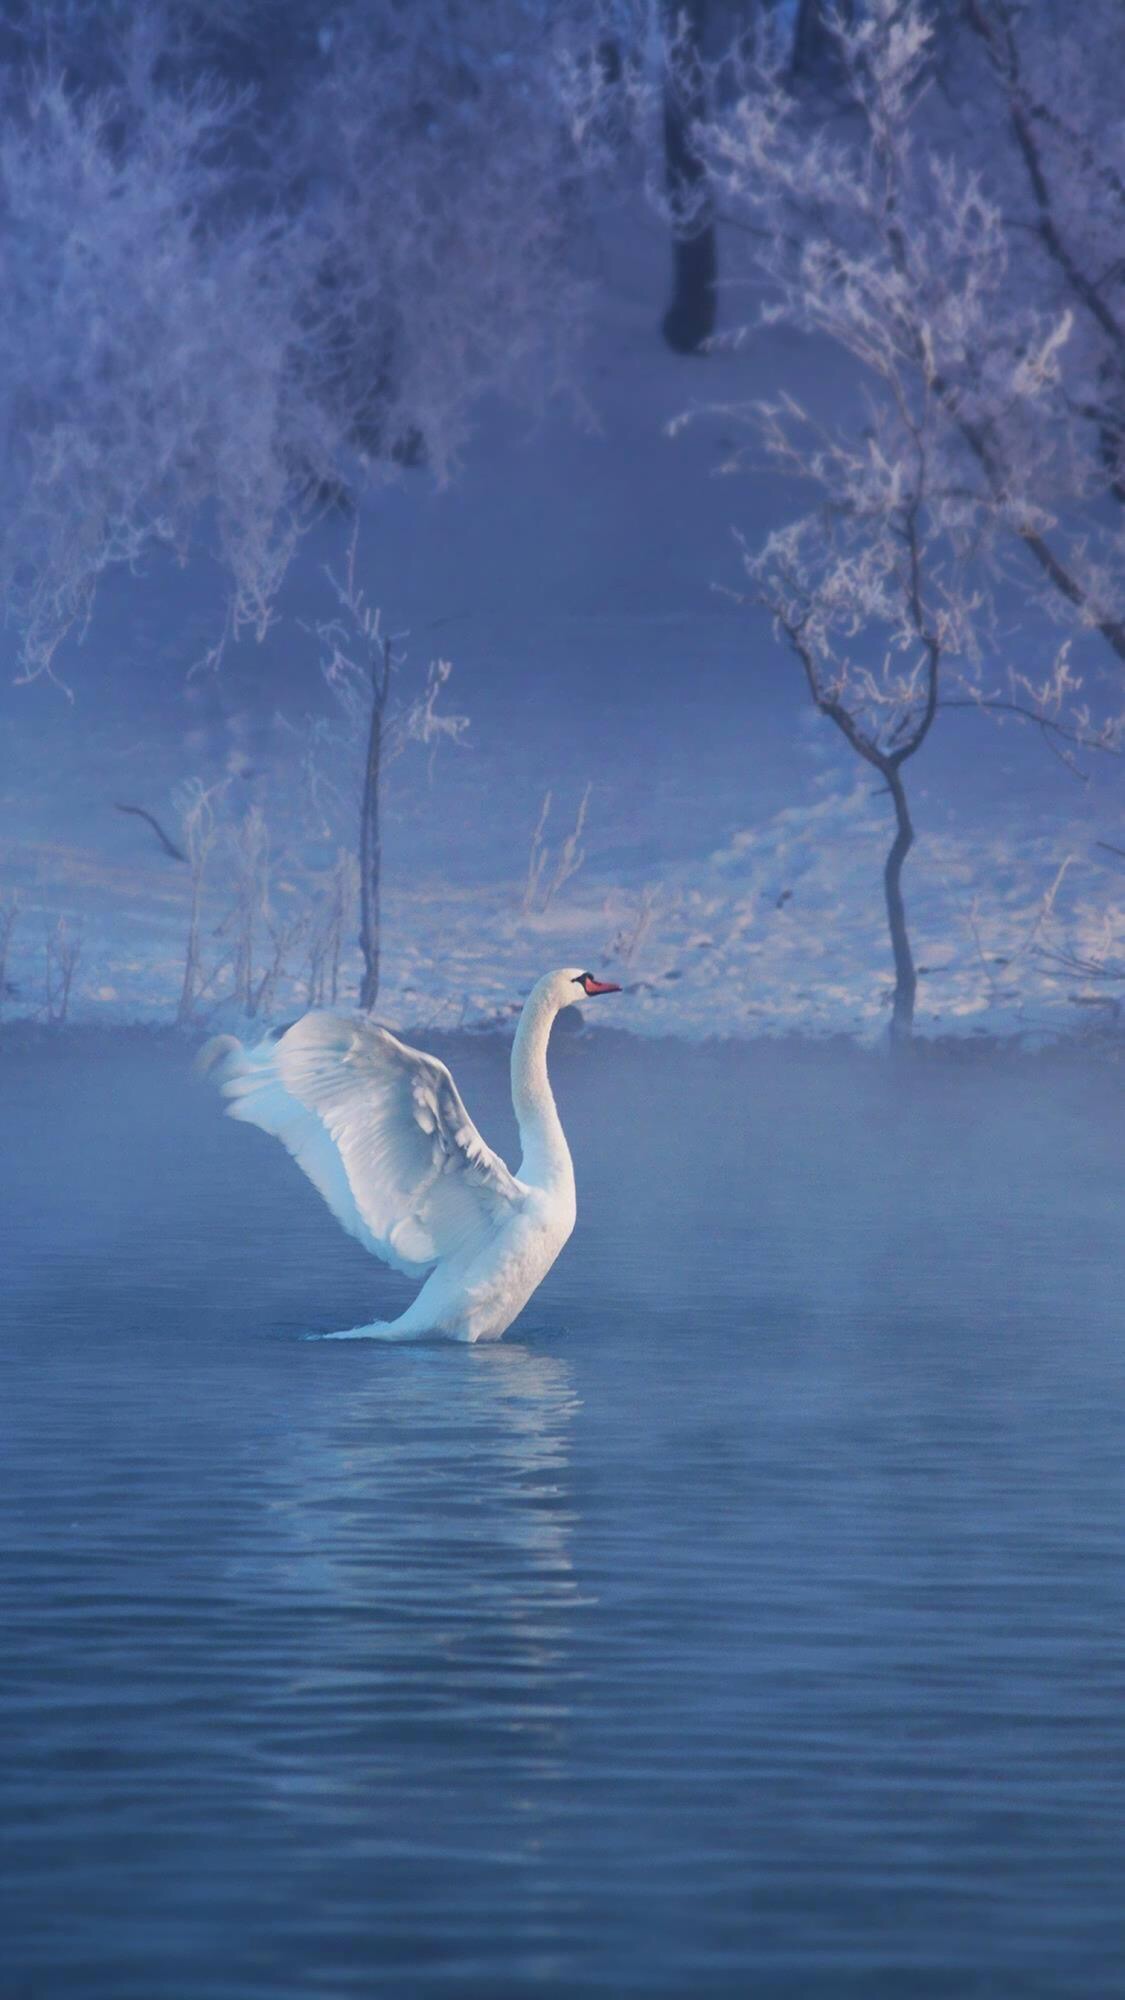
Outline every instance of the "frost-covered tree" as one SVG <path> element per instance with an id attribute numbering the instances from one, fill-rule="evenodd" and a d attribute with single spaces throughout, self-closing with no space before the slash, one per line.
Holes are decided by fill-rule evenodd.
<path id="1" fill-rule="evenodd" d="M 733 63 L 714 82 L 711 112 L 694 133 L 720 213 L 738 225 L 766 297 L 762 313 L 844 353 L 849 364 L 830 419 L 785 393 L 729 413 L 749 420 L 753 446 L 812 490 L 813 510 L 746 556 L 751 585 L 800 663 L 817 706 L 884 780 L 896 817 L 884 880 L 895 965 L 894 1032 L 909 1034 L 916 986 L 901 891 L 901 868 L 914 836 L 902 776 L 944 705 L 969 703 L 1036 724 L 1067 760 L 1077 743 L 1112 750 L 1119 742 L 1120 687 L 1099 704 L 1084 692 L 1066 643 L 1023 637 L 1018 658 L 1006 658 L 996 581 L 1013 581 L 1077 634 L 1096 633 L 1125 661 L 1125 525 L 1111 496 L 1121 482 L 1119 321 L 1125 298 L 1120 229 L 1125 178 L 1125 124 L 1093 121 L 1102 75 L 1120 41 L 1113 10 L 1097 1 L 1083 12 L 1081 45 L 1052 29 L 1047 13 L 1002 0 L 971 0 L 972 27 L 953 51 L 965 116 L 934 88 L 934 13 L 922 0 L 873 0 L 825 15 L 834 45 L 838 108 L 829 113 L 793 91 L 787 62 Z M 999 113 L 1005 113 L 1009 144 L 993 145 Z"/>
<path id="2" fill-rule="evenodd" d="M 132 105 L 129 140 L 119 139 L 126 94 L 79 100 L 55 75 L 35 85 L 26 104 L 6 104 L 0 161 L 5 309 L 0 318 L 0 424 L 6 472 L 0 502 L 0 592 L 19 633 L 19 664 L 27 678 L 50 670 L 61 637 L 87 617 L 98 578 L 111 564 L 134 561 L 154 540 L 184 552 L 200 510 L 209 506 L 232 583 L 235 622 L 263 625 L 296 531 L 296 509 L 277 441 L 284 428 L 286 357 L 300 338 L 294 290 L 282 258 L 269 255 L 272 225 L 227 214 L 231 190 L 221 151 L 236 112 L 233 101 L 207 86 L 180 95 L 152 86 Z M 306 457 L 319 458 L 324 447 L 320 435 L 301 440 Z"/>
<path id="3" fill-rule="evenodd" d="M 1037 16 L 1022 0 L 965 0 L 964 17 L 977 41 L 1005 141 L 992 171 L 1003 198 L 1010 246 L 1018 252 L 1021 237 L 1030 237 L 1037 254 L 1029 270 L 1024 259 L 1012 263 L 1050 310 L 1070 315 L 1064 376 L 1065 414 L 1072 428 L 1092 427 L 1100 465 L 1085 472 L 1090 495 L 1107 488 L 1119 504 L 1125 501 L 1125 261 L 1121 250 L 1125 219 L 1125 125 L 1118 90 L 1119 64 L 1125 48 L 1125 24 L 1113 0 L 1091 0 L 1079 20 L 1048 8 Z M 1036 551 L 1049 582 L 1101 631 L 1119 657 L 1125 657 L 1119 580 L 1107 592 L 1094 569 L 1088 576 L 1083 556 L 1072 575 Z M 1119 530 L 1112 565 L 1121 551 Z"/>
<path id="4" fill-rule="evenodd" d="M 1120 11 L 1100 0 L 1083 9 L 1079 39 L 1072 19 L 1005 0 L 969 0 L 975 33 L 959 42 L 956 107 L 933 88 L 934 9 L 920 0 L 868 0 L 862 12 L 830 16 L 841 76 L 842 109 L 829 120 L 792 92 L 781 65 L 742 73 L 735 96 L 697 135 L 725 214 L 738 224 L 771 294 L 765 313 L 832 342 L 868 370 L 874 353 L 891 352 L 900 378 L 933 405 L 933 424 L 971 526 L 997 556 L 1005 542 L 1024 552 L 1045 604 L 1100 635 L 1125 660 L 1125 590 L 1121 517 L 1103 515 L 1100 502 L 1122 481 L 1115 445 L 1125 353 L 1125 262 L 1119 253 L 1125 214 L 1125 123 L 1110 96 L 1121 44 Z"/>
<path id="5" fill-rule="evenodd" d="M 568 244 L 575 222 L 574 169 L 554 95 L 552 46 L 534 9 L 515 0 L 440 0 L 424 9 L 344 5 L 330 17 L 296 4 L 277 37 L 277 9 L 243 0 L 227 9 L 45 0 L 8 24 L 0 86 L 0 204 L 5 310 L 0 319 L 0 428 L 7 472 L 0 500 L 0 587 L 25 678 L 51 672 L 60 641 L 87 618 L 100 575 L 161 543 L 182 557 L 203 523 L 231 578 L 229 625 L 263 631 L 298 537 L 322 500 L 407 460 L 425 460 L 438 480 L 454 470 L 482 395 L 550 393 L 564 377 L 582 316 Z M 281 85 L 261 56 L 266 42 L 280 55 Z"/>

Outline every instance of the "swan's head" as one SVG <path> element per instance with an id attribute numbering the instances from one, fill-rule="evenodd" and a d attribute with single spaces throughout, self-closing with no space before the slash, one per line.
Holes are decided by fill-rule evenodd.
<path id="1" fill-rule="evenodd" d="M 599 980 L 592 973 L 573 967 L 567 967 L 546 975 L 538 984 L 537 991 L 558 1010 L 599 995 L 618 992 L 622 989 L 616 984 Z"/>

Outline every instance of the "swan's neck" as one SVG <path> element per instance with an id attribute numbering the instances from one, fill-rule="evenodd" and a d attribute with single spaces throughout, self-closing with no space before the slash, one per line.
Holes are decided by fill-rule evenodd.
<path id="1" fill-rule="evenodd" d="M 557 1009 L 548 997 L 532 993 L 523 1011 L 513 1046 L 511 1065 L 513 1105 L 518 1123 L 523 1150 L 520 1178 L 542 1188 L 569 1188 L 573 1195 L 573 1167 L 549 1082 L 546 1061 L 548 1040 Z"/>

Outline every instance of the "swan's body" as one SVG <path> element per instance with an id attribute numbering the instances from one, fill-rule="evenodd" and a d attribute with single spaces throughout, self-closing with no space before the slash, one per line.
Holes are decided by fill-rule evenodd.
<path id="1" fill-rule="evenodd" d="M 247 1050 L 231 1036 L 218 1037 L 202 1052 L 203 1067 L 217 1066 L 229 1113 L 280 1138 L 349 1232 L 377 1256 L 410 1276 L 427 1276 L 414 1302 L 398 1319 L 330 1337 L 399 1340 L 440 1336 L 470 1342 L 502 1336 L 536 1289 L 573 1231 L 576 1209 L 573 1166 L 548 1080 L 546 1054 L 551 1025 L 561 1008 L 597 992 L 618 990 L 569 967 L 540 979 L 524 1007 L 512 1052 L 512 1095 L 524 1154 L 516 1176 L 481 1139 L 444 1064 L 407 1046 L 363 1015 L 307 1014 L 284 1033 Z"/>

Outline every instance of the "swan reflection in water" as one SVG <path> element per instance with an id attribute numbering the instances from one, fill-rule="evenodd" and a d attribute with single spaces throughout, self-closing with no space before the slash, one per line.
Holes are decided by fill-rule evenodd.
<path id="1" fill-rule="evenodd" d="M 266 1470 L 254 1468 L 264 1499 L 253 1542 L 234 1559 L 229 1575 L 259 1628 L 267 1620 L 273 1632 L 273 1701 L 283 1703 L 289 1756 L 275 1779 L 282 1791 L 312 1787 L 326 1735 L 337 1747 L 341 1727 L 355 1733 L 355 1786 L 419 1731 L 479 1729 L 521 1731 L 548 1760 L 567 1712 L 558 1666 L 581 1598 L 570 1551 L 575 1512 L 569 1484 L 569 1432 L 580 1405 L 567 1360 L 520 1344 L 489 1343 L 471 1347 L 337 1348 L 338 1367 L 326 1369 L 324 1348 L 298 1348 L 316 1392 L 299 1428 L 288 1431 Z M 341 1765 L 334 1757 L 332 1783 L 338 1791 Z"/>

